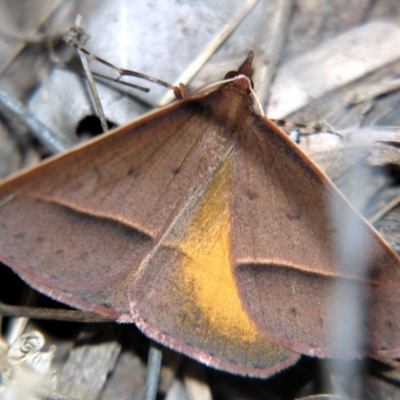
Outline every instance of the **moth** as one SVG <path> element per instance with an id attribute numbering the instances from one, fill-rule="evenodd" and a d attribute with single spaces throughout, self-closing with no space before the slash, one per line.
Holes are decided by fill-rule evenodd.
<path id="1" fill-rule="evenodd" d="M 111 132 L 54 157 L 1 183 L 0 188 L 0 259 L 36 289 L 52 298 L 82 310 L 91 310 L 124 323 L 135 323 L 149 338 L 211 366 L 237 374 L 266 377 L 296 362 L 302 353 L 322 357 L 356 357 L 371 353 L 389 357 L 400 356 L 400 286 L 399 259 L 382 238 L 353 208 L 315 164 L 273 123 L 264 117 L 250 80 L 252 52 L 247 58 L 236 72 L 228 73 L 224 80 L 205 87 L 192 96 L 150 113 Z M 368 307 L 364 320 L 365 339 L 360 346 L 343 350 L 337 346 L 327 311 L 333 302 L 335 290 L 363 290 Z M 344 240 L 343 220 L 353 220 L 365 245 L 355 253 L 363 252 L 363 265 L 351 254 L 344 270 L 338 261 Z M 340 210 L 342 219 L 331 213 L 332 209 Z"/>

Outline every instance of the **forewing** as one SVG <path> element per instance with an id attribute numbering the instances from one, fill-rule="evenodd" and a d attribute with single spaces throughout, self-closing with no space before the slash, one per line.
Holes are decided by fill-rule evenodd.
<path id="1" fill-rule="evenodd" d="M 238 133 L 233 167 L 231 204 L 232 260 L 241 297 L 245 307 L 260 329 L 269 337 L 299 352 L 322 356 L 354 356 L 359 354 L 356 348 L 349 349 L 345 355 L 336 348 L 333 325 L 327 315 L 334 305 L 334 287 L 338 296 L 360 290 L 366 300 L 367 313 L 361 323 L 367 334 L 365 348 L 375 353 L 400 355 L 400 283 L 399 260 L 378 235 L 352 208 L 316 166 L 278 129 L 268 120 L 254 115 L 245 130 Z M 357 228 L 353 234 L 363 239 L 363 245 L 356 249 L 350 249 L 349 256 L 341 253 L 346 251 L 345 240 L 354 241 L 354 237 L 344 237 L 347 233 L 343 226 L 350 221 Z M 360 338 L 352 338 L 352 343 L 360 343 Z M 341 217 L 333 214 L 332 210 L 338 210 Z"/>
<path id="2" fill-rule="evenodd" d="M 128 293 L 142 259 L 146 256 L 194 191 L 198 189 L 226 151 L 227 142 L 218 140 L 205 122 L 206 116 L 192 109 L 190 102 L 183 102 L 153 114 L 88 144 L 61 155 L 3 183 L 0 187 L 0 259 L 11 267 L 36 288 L 52 297 L 82 309 L 93 309 L 104 314 L 116 316 L 126 321 L 131 320 Z"/>

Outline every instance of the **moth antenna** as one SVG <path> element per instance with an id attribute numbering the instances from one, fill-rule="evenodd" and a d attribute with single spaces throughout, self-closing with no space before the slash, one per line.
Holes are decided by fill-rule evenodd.
<path id="1" fill-rule="evenodd" d="M 118 81 L 124 76 L 131 76 L 146 80 L 167 88 L 171 90 L 175 90 L 175 86 L 169 83 L 157 78 L 135 71 L 127 69 L 121 68 L 90 52 L 83 47 L 87 41 L 91 37 L 81 27 L 74 25 L 64 35 L 64 41 L 68 44 L 78 49 L 93 59 L 101 63 L 118 72 L 119 76 L 116 80 Z M 149 92 L 151 90 L 149 88 L 133 85 L 137 89 L 145 92 Z"/>

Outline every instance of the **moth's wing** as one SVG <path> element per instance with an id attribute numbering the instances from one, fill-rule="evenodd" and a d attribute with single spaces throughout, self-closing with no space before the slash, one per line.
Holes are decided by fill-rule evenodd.
<path id="1" fill-rule="evenodd" d="M 11 267 L 35 288 L 54 298 L 82 309 L 93 309 L 104 314 L 131 320 L 128 296 L 129 288 L 135 278 L 140 261 L 147 255 L 186 200 L 203 182 L 226 149 L 226 142 L 212 140 L 213 132 L 207 132 L 206 116 L 193 110 L 188 102 L 183 102 L 152 114 L 102 137 L 59 156 L 0 184 L 0 260 Z"/>
<path id="2" fill-rule="evenodd" d="M 298 148 L 286 135 L 265 118 L 254 115 L 247 128 L 238 134 L 233 167 L 231 201 L 231 233 L 232 261 L 235 267 L 235 275 L 244 305 L 260 329 L 269 337 L 299 352 L 322 356 L 332 356 L 340 354 L 336 344 L 335 331 L 328 313 L 334 306 L 334 288 L 339 296 L 361 289 L 361 296 L 366 296 L 366 314 L 360 325 L 366 330 L 366 348 L 370 351 L 388 355 L 400 355 L 400 266 L 398 258 L 381 238 L 354 210 L 317 167 Z M 357 349 L 351 348 L 344 356 L 353 356 L 357 354 Z M 353 337 L 351 343 L 360 343 L 361 338 Z M 353 230 L 346 230 L 345 225 Z M 357 242 L 362 244 L 355 248 Z"/>
<path id="3" fill-rule="evenodd" d="M 232 156 L 227 156 L 221 166 L 212 174 L 207 186 L 200 189 L 187 203 L 183 211 L 176 219 L 163 239 L 142 265 L 131 292 L 131 307 L 137 324 L 147 335 L 164 344 L 180 351 L 209 365 L 235 373 L 254 376 L 268 376 L 298 360 L 299 355 L 266 339 L 243 309 L 237 290 L 230 259 L 229 193 L 232 164 Z"/>

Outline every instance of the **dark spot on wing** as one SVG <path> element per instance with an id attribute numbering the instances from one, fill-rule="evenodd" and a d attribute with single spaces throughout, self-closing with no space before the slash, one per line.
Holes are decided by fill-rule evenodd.
<path id="1" fill-rule="evenodd" d="M 252 201 L 259 197 L 258 193 L 254 192 L 255 191 L 248 190 L 247 192 L 246 190 L 246 195 L 250 201 Z"/>
<path id="2" fill-rule="evenodd" d="M 37 237 L 35 240 L 36 242 L 40 244 L 45 242 L 46 238 L 44 237 Z"/>
<path id="3" fill-rule="evenodd" d="M 88 261 L 90 257 L 89 252 L 86 251 L 82 253 L 81 252 L 80 259 L 84 261 Z"/>
<path id="4" fill-rule="evenodd" d="M 369 274 L 369 279 L 373 281 L 379 281 L 381 278 L 383 274 L 385 274 L 384 268 L 380 268 L 382 267 L 378 265 L 374 265 L 374 267 L 370 269 Z"/>
<path id="5" fill-rule="evenodd" d="M 100 170 L 96 164 L 94 165 L 93 166 L 94 171 L 99 178 L 101 174 Z"/>
<path id="6" fill-rule="evenodd" d="M 26 233 L 22 232 L 20 232 L 15 235 L 14 236 L 15 239 L 25 239 L 26 235 Z"/>
<path id="7" fill-rule="evenodd" d="M 180 171 L 180 167 L 175 167 L 177 168 L 172 168 L 171 171 L 173 175 L 177 175 Z"/>
<path id="8" fill-rule="evenodd" d="M 114 310 L 112 309 L 114 309 L 112 305 L 113 304 L 111 304 L 108 302 L 103 302 L 99 304 L 106 308 Z"/>
<path id="9" fill-rule="evenodd" d="M 290 313 L 294 315 L 297 315 L 297 309 L 294 307 L 293 306 L 290 310 Z"/>
<path id="10" fill-rule="evenodd" d="M 389 329 L 391 329 L 393 326 L 391 322 L 387 320 L 384 322 L 385 327 Z"/>
<path id="11" fill-rule="evenodd" d="M 289 220 L 300 220 L 301 218 L 301 212 L 297 210 L 298 211 L 293 211 L 287 214 L 286 215 Z"/>
<path id="12" fill-rule="evenodd" d="M 131 177 L 137 178 L 139 174 L 139 171 L 137 171 L 133 168 L 132 167 L 128 168 L 126 175 L 127 174 L 129 176 L 133 176 Z"/>
<path id="13" fill-rule="evenodd" d="M 64 250 L 63 249 L 60 249 L 56 250 L 56 255 L 59 256 L 63 256 L 64 254 Z"/>

